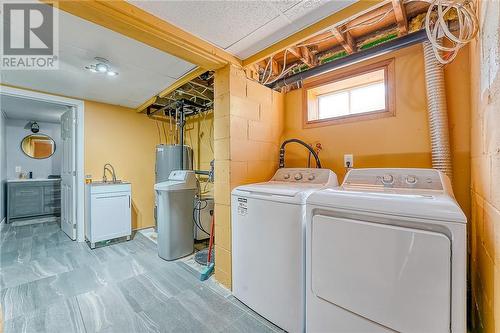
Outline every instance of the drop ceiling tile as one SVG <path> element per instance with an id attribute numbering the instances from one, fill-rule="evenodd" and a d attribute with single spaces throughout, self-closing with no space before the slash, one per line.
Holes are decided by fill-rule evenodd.
<path id="1" fill-rule="evenodd" d="M 275 8 L 281 12 L 286 12 L 284 11 L 288 10 L 301 2 L 301 0 L 280 0 L 276 1 L 269 1 L 268 3 Z"/>
<path id="2" fill-rule="evenodd" d="M 258 29 L 227 49 L 230 52 L 243 59 L 247 58 L 252 55 L 299 31 L 333 13 L 342 9 L 355 2 L 354 0 L 330 1 L 318 0 L 314 1 L 308 0 L 295 5 L 283 14 L 273 20 L 266 25 Z"/>
<path id="3" fill-rule="evenodd" d="M 285 16 L 296 23 L 296 26 L 307 26 L 320 20 L 358 1 L 356 0 L 338 0 L 334 1 L 328 0 L 304 0 L 284 12 Z"/>
<path id="4" fill-rule="evenodd" d="M 78 98 L 131 107 L 136 107 L 169 86 L 178 78 L 190 71 L 196 66 L 173 56 L 105 28 L 61 11 L 59 15 L 60 37 L 59 45 L 60 51 L 59 57 L 60 61 L 58 70 L 1 71 L 0 76 L 1 82 L 17 86 Z M 96 56 L 103 57 L 109 60 L 112 68 L 120 73 L 115 77 L 92 73 L 85 69 L 86 65 L 93 63 Z"/>
<path id="5" fill-rule="evenodd" d="M 194 67 L 194 65 L 176 57 L 108 29 L 99 26 L 72 15 L 63 12 L 59 17 L 60 19 L 60 41 L 61 49 L 69 47 L 90 51 L 88 61 L 92 62 L 95 56 L 106 58 L 111 64 L 117 66 L 124 63 L 131 64 L 138 70 L 145 70 L 149 72 L 155 72 L 175 78 L 179 78 Z"/>
<path id="6" fill-rule="evenodd" d="M 279 15 L 279 11 L 273 7 L 268 5 L 266 1 L 129 1 L 134 5 L 207 41 L 222 48 L 226 48 L 266 24 Z"/>
<path id="7" fill-rule="evenodd" d="M 228 48 L 226 50 L 231 53 L 242 59 L 245 59 L 265 48 L 272 45 L 276 42 L 277 38 L 281 39 L 281 36 L 276 37 L 276 32 L 285 30 L 290 23 L 284 16 L 279 16 L 266 25 L 260 28 L 248 35 L 243 39 L 232 45 Z"/>

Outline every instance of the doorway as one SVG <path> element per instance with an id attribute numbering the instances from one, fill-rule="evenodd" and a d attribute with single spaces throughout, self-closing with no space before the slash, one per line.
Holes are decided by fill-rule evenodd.
<path id="1" fill-rule="evenodd" d="M 28 100 L 61 105 L 67 107 L 68 111 L 63 114 L 61 118 L 61 141 L 60 148 L 62 153 L 60 170 L 61 180 L 61 228 L 70 238 L 79 242 L 85 241 L 84 230 L 84 198 L 85 194 L 84 183 L 84 102 L 80 100 L 11 87 L 4 86 L 0 86 L 0 97 L 15 97 Z"/>

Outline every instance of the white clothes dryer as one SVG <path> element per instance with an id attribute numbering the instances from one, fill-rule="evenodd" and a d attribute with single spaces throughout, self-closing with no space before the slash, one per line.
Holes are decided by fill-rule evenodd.
<path id="1" fill-rule="evenodd" d="M 448 177 L 434 169 L 355 169 L 348 173 L 341 187 L 316 191 L 307 200 L 306 261 L 306 332 L 392 332 L 419 333 L 466 332 L 466 217 L 455 200 Z"/>

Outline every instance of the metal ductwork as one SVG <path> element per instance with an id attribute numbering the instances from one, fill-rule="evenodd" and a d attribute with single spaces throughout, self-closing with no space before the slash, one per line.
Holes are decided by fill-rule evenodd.
<path id="1" fill-rule="evenodd" d="M 432 44 L 427 41 L 423 43 L 425 76 L 429 123 L 432 152 L 432 167 L 443 172 L 452 180 L 453 173 L 452 166 L 452 161 L 449 134 L 447 107 L 446 99 L 445 86 L 444 69 L 435 56 Z"/>

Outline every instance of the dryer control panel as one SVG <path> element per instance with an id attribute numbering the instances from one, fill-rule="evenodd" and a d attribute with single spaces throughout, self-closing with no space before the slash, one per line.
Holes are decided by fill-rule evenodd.
<path id="1" fill-rule="evenodd" d="M 349 189 L 372 188 L 405 189 L 434 190 L 443 190 L 444 186 L 442 177 L 447 177 L 438 170 L 430 169 L 405 169 L 401 168 L 387 169 L 376 169 L 353 169 L 349 171 L 342 185 L 343 188 Z"/>
<path id="2" fill-rule="evenodd" d="M 295 183 L 316 184 L 328 184 L 337 183 L 337 178 L 335 174 L 329 169 L 310 168 L 279 168 L 271 180 L 271 181 L 275 181 Z"/>

